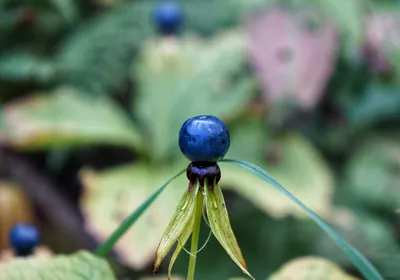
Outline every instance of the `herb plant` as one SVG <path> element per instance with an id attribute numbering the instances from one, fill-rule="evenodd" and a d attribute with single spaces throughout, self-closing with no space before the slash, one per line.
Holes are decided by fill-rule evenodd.
<path id="1" fill-rule="evenodd" d="M 160 260 L 169 248 L 189 252 L 189 276 L 196 272 L 196 279 L 225 279 L 239 273 L 217 241 L 245 272 L 259 279 L 279 280 L 295 275 L 309 264 L 314 268 L 322 263 L 314 259 L 293 259 L 308 254 L 317 254 L 337 264 L 337 269 L 348 267 L 350 259 L 368 279 L 379 279 L 375 269 L 351 247 L 360 248 L 364 256 L 373 263 L 386 280 L 400 280 L 400 252 L 398 228 L 400 200 L 399 137 L 396 133 L 400 117 L 399 81 L 400 53 L 396 40 L 400 6 L 397 0 L 283 0 L 145 0 L 36 1 L 11 0 L 0 4 L 0 72 L 0 224 L 0 249 L 5 255 L 18 245 L 8 242 L 9 229 L 16 221 L 32 223 L 35 208 L 41 215 L 38 221 L 46 228 L 41 237 L 58 253 L 64 252 L 57 244 L 68 240 L 65 252 L 82 248 L 90 251 L 97 242 L 105 243 L 96 250 L 101 257 L 112 249 L 119 256 L 114 274 L 106 261 L 84 251 L 70 256 L 56 256 L 47 264 L 36 258 L 18 258 L 10 264 L 0 262 L 0 280 L 53 279 L 57 277 L 76 279 L 114 280 L 117 276 L 130 277 L 151 273 L 148 264 Z M 230 130 L 230 147 L 226 156 L 205 160 L 189 153 L 191 164 L 181 155 L 176 135 L 185 119 L 201 114 L 218 116 Z M 41 183 L 37 184 L 9 155 L 17 155 L 23 167 L 27 162 L 40 169 L 35 173 L 56 183 L 51 190 L 64 201 L 62 191 L 70 195 L 76 204 L 58 208 L 45 203 Z M 176 240 L 185 217 L 195 220 L 200 214 L 197 200 L 203 198 L 203 216 L 211 229 L 206 244 L 191 250 L 185 248 L 184 241 L 198 232 L 190 219 Z M 221 181 L 197 180 L 189 189 L 184 173 L 190 170 L 197 174 L 213 167 L 213 177 L 222 172 Z M 207 209 L 207 192 L 222 205 L 226 199 L 229 216 L 220 214 L 221 207 Z M 171 259 L 169 273 L 186 273 L 184 256 L 180 255 L 179 260 Z M 26 190 L 31 201 L 16 196 L 14 185 Z M 314 278 L 332 277 L 329 263 Z M 219 222 L 232 223 L 234 234 L 218 228 Z M 54 238 L 47 222 L 69 238 Z M 171 228 L 179 229 L 172 240 L 166 236 Z M 218 260 L 225 264 L 214 268 L 211 275 L 208 268 Z M 287 261 L 289 276 L 281 278 L 277 270 L 285 272 Z M 184 170 L 163 184 L 166 178 L 188 165 Z M 206 239 L 208 231 L 202 228 L 199 239 Z M 240 246 L 230 247 L 237 236 Z M 219 219 L 213 223 L 212 214 L 219 214 Z M 354 279 L 342 276 L 341 270 L 336 279 Z M 346 253 L 338 255 L 336 244 Z M 328 222 L 339 233 L 342 239 L 329 227 Z M 164 259 L 158 273 L 163 274 Z M 158 259 L 153 258 L 158 245 Z M 58 274 L 60 266 L 67 270 Z"/>
<path id="2" fill-rule="evenodd" d="M 194 278 L 198 239 L 204 196 L 206 201 L 206 210 L 211 231 L 233 260 L 247 275 L 253 278 L 248 270 L 231 228 L 221 189 L 219 188 L 218 183 L 221 177 L 220 169 L 217 162 L 223 162 L 237 165 L 246 169 L 280 191 L 307 213 L 328 236 L 332 239 L 364 276 L 367 280 L 383 280 L 383 278 L 372 264 L 360 253 L 346 241 L 339 236 L 326 222 L 289 192 L 267 172 L 256 165 L 242 160 L 228 159 L 222 159 L 229 149 L 230 139 L 229 133 L 223 122 L 214 116 L 208 116 L 200 115 L 187 120 L 183 125 L 179 134 L 179 142 L 182 153 L 193 162 L 185 169 L 189 182 L 188 190 L 184 195 L 172 219 L 165 232 L 157 250 L 154 271 L 158 269 L 161 262 L 174 244 L 178 243 L 170 263 L 168 271 L 169 278 L 173 264 L 191 234 L 192 240 L 187 280 L 193 280 Z M 136 210 L 97 251 L 98 256 L 105 256 L 124 233 L 140 216 L 172 181 L 184 172 L 182 171 L 170 179 Z"/>

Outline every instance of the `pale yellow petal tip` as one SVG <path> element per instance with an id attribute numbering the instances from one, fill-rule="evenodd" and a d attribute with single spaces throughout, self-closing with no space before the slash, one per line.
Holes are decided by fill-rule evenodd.
<path id="1" fill-rule="evenodd" d="M 161 264 L 161 261 L 157 261 L 154 263 L 153 270 L 152 272 L 154 273 L 157 272 Z"/>
<path id="2" fill-rule="evenodd" d="M 249 276 L 252 280 L 256 280 L 255 279 L 247 270 L 247 267 L 246 270 L 242 270 L 245 274 Z"/>

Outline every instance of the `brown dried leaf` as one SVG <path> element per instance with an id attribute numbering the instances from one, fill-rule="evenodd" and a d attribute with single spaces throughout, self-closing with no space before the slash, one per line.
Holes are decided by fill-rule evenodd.
<path id="1" fill-rule="evenodd" d="M 8 239 L 9 232 L 15 223 L 20 222 L 25 222 L 32 223 L 34 220 L 33 212 L 33 207 L 29 199 L 25 194 L 21 188 L 13 182 L 5 181 L 0 181 L 0 251 L 10 247 Z"/>

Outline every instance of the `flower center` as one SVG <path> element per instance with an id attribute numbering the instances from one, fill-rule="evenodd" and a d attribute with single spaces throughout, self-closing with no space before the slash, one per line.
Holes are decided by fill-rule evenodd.
<path id="1" fill-rule="evenodd" d="M 207 183 L 212 191 L 214 184 L 218 183 L 221 177 L 221 172 L 219 167 L 216 162 L 191 162 L 188 167 L 186 172 L 189 182 L 189 189 L 191 189 L 195 184 L 198 179 L 200 186 L 204 186 L 206 179 Z"/>

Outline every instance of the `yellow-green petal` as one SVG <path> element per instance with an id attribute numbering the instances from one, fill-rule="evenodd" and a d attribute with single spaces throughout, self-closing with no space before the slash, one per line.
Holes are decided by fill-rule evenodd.
<path id="1" fill-rule="evenodd" d="M 171 258 L 168 269 L 168 279 L 171 279 L 171 274 L 174 263 L 176 260 L 179 254 L 185 245 L 187 241 L 192 233 L 195 215 L 191 215 L 191 216 L 190 220 L 182 233 L 182 234 L 178 240 L 178 243 L 174 252 Z"/>
<path id="2" fill-rule="evenodd" d="M 194 214 L 196 197 L 199 189 L 198 183 L 192 190 L 184 194 L 182 198 L 175 211 L 174 215 L 166 229 L 162 237 L 156 252 L 156 258 L 153 271 L 157 271 L 162 261 L 169 252 L 172 247 L 177 241 L 182 234 L 190 225 L 190 223 Z"/>
<path id="3" fill-rule="evenodd" d="M 254 279 L 254 277 L 248 272 L 246 264 L 230 224 L 229 218 L 221 189 L 219 185 L 215 185 L 212 191 L 207 187 L 205 187 L 206 193 L 206 208 L 210 226 L 213 233 L 216 238 L 225 250 L 235 263 L 239 266 L 241 270 L 251 278 Z"/>

